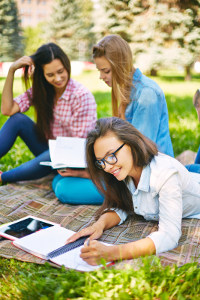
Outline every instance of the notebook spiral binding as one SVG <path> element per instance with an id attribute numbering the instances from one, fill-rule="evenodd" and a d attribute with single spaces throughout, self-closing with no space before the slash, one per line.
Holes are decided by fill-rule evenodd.
<path id="1" fill-rule="evenodd" d="M 85 236 L 80 238 L 75 241 L 60 247 L 57 249 L 52 251 L 47 254 L 47 259 L 51 259 L 65 253 L 78 247 L 83 245 L 85 241 L 89 236 Z"/>

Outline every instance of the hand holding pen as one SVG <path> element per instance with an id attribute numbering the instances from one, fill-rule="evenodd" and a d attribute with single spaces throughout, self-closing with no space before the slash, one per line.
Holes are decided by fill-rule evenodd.
<path id="1" fill-rule="evenodd" d="M 89 264 L 92 265 L 96 265 L 101 264 L 101 261 L 102 257 L 106 261 L 112 261 L 112 252 L 109 251 L 111 250 L 112 247 L 104 245 L 102 243 L 92 239 L 92 235 L 91 235 L 85 240 L 84 245 L 85 246 L 81 248 L 81 253 L 80 257 Z M 86 236 L 88 232 L 89 227 L 88 227 L 75 234 L 67 240 L 67 243 L 72 242 L 76 240 L 82 236 Z M 111 262 L 107 266 L 113 265 L 115 263 Z M 110 252 L 110 256 L 108 254 Z"/>
<path id="2" fill-rule="evenodd" d="M 92 240 L 89 238 L 85 241 L 84 245 L 85 246 L 81 248 L 81 253 L 80 257 L 89 264 L 92 265 L 98 265 L 102 263 L 102 259 L 104 259 L 105 262 L 110 262 L 113 260 L 113 257 L 111 249 L 114 246 L 108 246 L 96 240 Z M 113 261 L 112 264 L 109 263 L 107 266 L 113 265 Z"/>
<path id="3" fill-rule="evenodd" d="M 78 232 L 72 235 L 66 242 L 67 243 L 73 242 L 74 241 L 81 237 L 85 236 L 89 236 L 85 242 L 83 247 L 81 249 L 81 253 L 80 257 L 89 264 L 92 265 L 96 265 L 101 264 L 101 260 L 102 258 L 106 261 L 112 261 L 112 253 L 111 248 L 114 246 L 107 246 L 100 242 L 96 240 L 96 239 L 100 238 L 103 232 L 103 230 L 99 224 L 95 223 L 94 224 L 86 228 L 85 228 Z"/>

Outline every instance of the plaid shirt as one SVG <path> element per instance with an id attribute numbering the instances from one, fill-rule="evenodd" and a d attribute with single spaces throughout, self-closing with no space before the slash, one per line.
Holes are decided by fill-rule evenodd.
<path id="1" fill-rule="evenodd" d="M 72 79 L 70 79 L 64 92 L 57 102 L 53 110 L 54 120 L 52 124 L 52 134 L 54 139 L 58 136 L 77 137 L 87 137 L 87 133 L 92 129 L 93 129 L 97 118 L 96 111 L 96 103 L 94 98 L 92 94 L 88 89 L 78 82 Z M 28 97 L 27 92 L 24 93 L 13 100 L 18 103 L 20 112 L 24 112 L 28 110 L 31 105 L 31 103 Z M 32 87 L 29 90 L 31 97 L 32 93 Z"/>

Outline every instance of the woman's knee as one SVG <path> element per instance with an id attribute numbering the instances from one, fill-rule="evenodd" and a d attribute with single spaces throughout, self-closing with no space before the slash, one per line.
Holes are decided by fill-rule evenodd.
<path id="1" fill-rule="evenodd" d="M 200 173 L 200 164 L 189 164 L 191 165 L 187 165 L 185 166 L 189 172 L 196 173 Z"/>
<path id="2" fill-rule="evenodd" d="M 27 116 L 19 112 L 15 114 L 9 117 L 9 118 L 3 126 L 2 129 L 5 130 L 15 132 L 19 132 L 23 129 L 29 128 L 33 128 L 34 122 Z"/>
<path id="3" fill-rule="evenodd" d="M 59 174 L 57 175 L 53 178 L 52 184 L 52 188 L 55 193 L 55 191 L 56 187 L 58 182 L 62 179 L 64 178 Z"/>
<path id="4" fill-rule="evenodd" d="M 195 160 L 195 164 L 200 164 L 200 147 L 199 147 Z"/>
<path id="5" fill-rule="evenodd" d="M 103 202 L 103 197 L 98 191 L 95 186 L 90 179 L 83 178 L 69 177 L 64 177 L 63 179 L 57 178 L 55 179 L 54 186 L 54 191 L 57 198 L 63 203 L 74 204 L 78 205 L 79 204 L 86 205 L 90 204 L 97 205 L 101 205 Z"/>
<path id="6" fill-rule="evenodd" d="M 22 125 L 24 126 L 30 123 L 34 123 L 28 116 L 22 113 L 18 112 L 11 116 L 10 117 L 8 120 L 10 122 L 15 123 L 16 121 L 16 124 Z"/>

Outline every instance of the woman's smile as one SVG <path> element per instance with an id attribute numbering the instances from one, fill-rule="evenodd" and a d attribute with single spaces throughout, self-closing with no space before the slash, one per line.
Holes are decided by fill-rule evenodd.
<path id="1" fill-rule="evenodd" d="M 116 179 L 120 181 L 125 179 L 126 177 L 130 175 L 131 176 L 132 171 L 134 168 L 133 160 L 131 150 L 129 146 L 125 144 L 124 144 L 123 148 L 122 148 L 115 154 L 116 158 L 116 163 L 112 164 L 110 164 L 106 161 L 106 157 L 104 162 L 105 164 L 104 171 L 111 174 L 116 177 Z M 95 155 L 98 160 L 104 159 L 105 156 L 109 156 L 110 155 L 118 149 L 124 143 L 120 140 L 119 140 L 115 134 L 111 132 L 110 132 L 105 135 L 105 136 L 98 138 L 94 144 L 94 149 Z"/>
<path id="2" fill-rule="evenodd" d="M 120 175 L 121 168 L 118 168 L 116 169 L 110 173 L 116 177 L 118 177 L 119 173 Z"/>
<path id="3" fill-rule="evenodd" d="M 68 82 L 69 77 L 67 71 L 64 67 L 62 63 L 59 59 L 54 59 L 52 62 L 43 66 L 44 74 L 44 75 L 46 79 L 54 88 L 59 90 L 62 89 L 64 90 Z"/>

